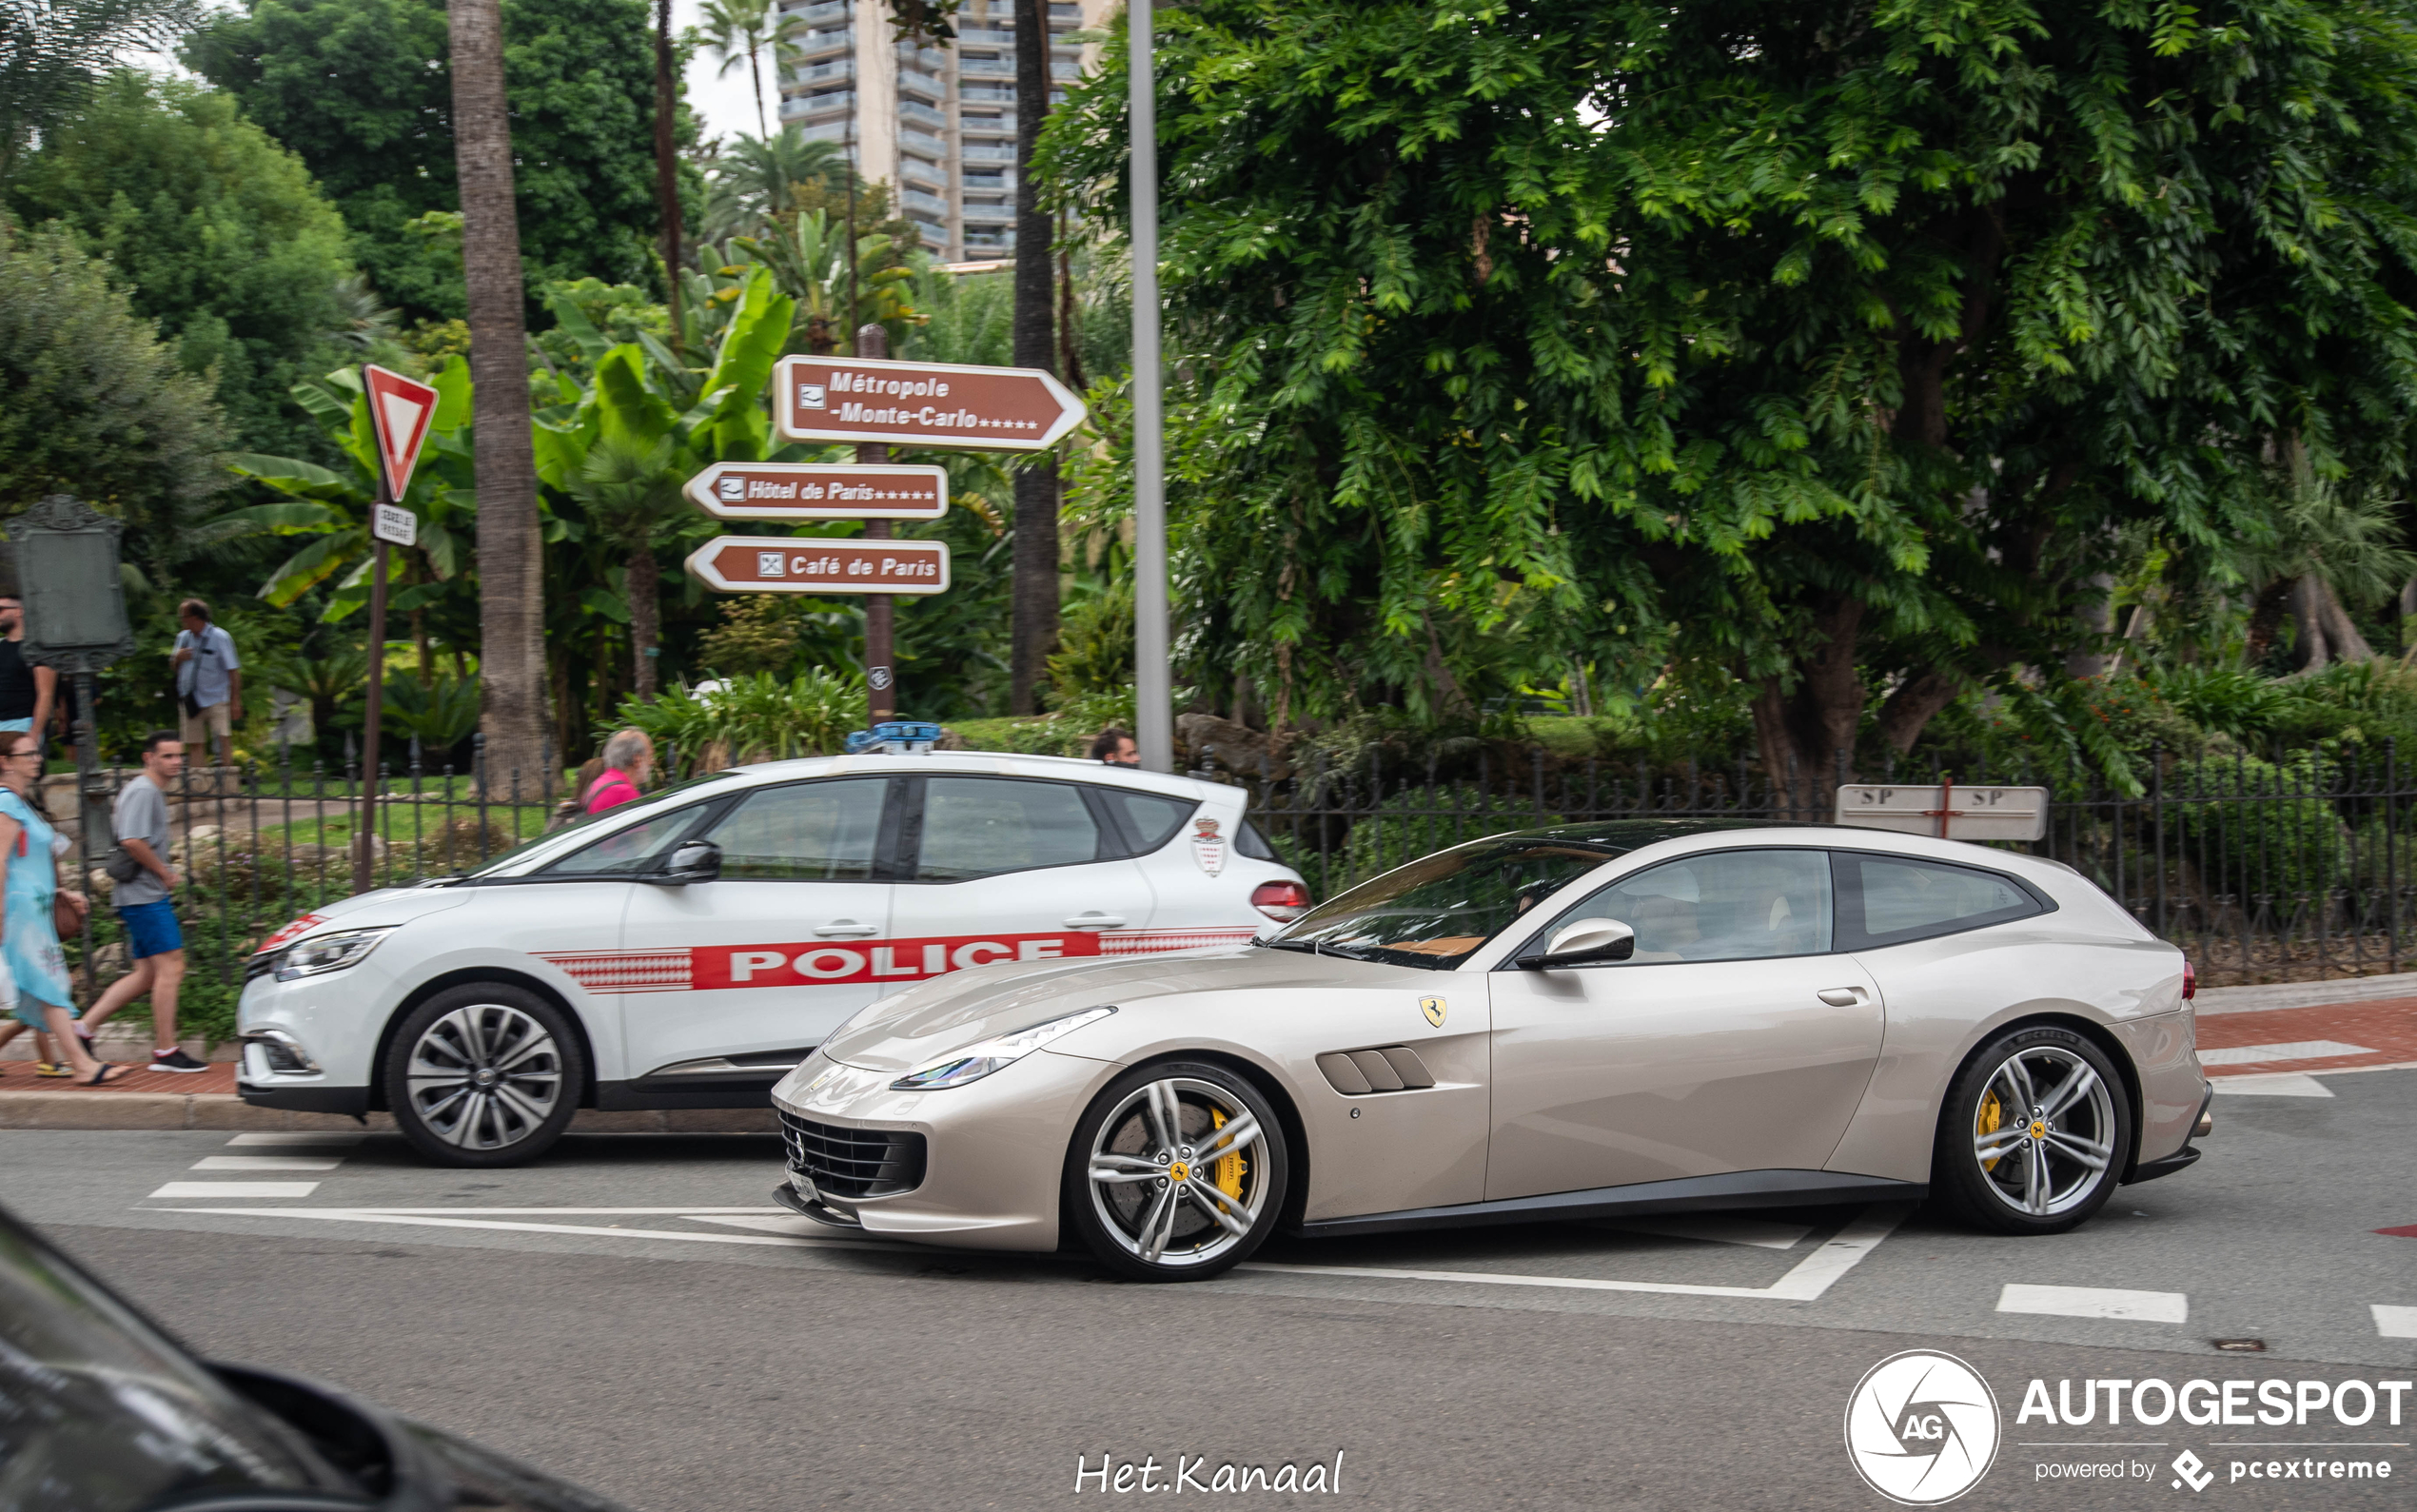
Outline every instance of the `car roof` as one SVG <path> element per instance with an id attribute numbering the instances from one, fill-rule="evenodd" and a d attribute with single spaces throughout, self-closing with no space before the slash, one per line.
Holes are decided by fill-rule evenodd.
<path id="1" fill-rule="evenodd" d="M 917 774 L 993 775 L 1077 781 L 1128 788 L 1199 800 L 1220 795 L 1236 802 L 1244 795 L 1240 788 L 1181 775 L 1157 773 L 1089 759 L 1002 752 L 966 750 L 910 754 L 881 753 L 794 758 L 743 765 L 733 769 L 753 781 L 764 782 L 827 776 Z"/>

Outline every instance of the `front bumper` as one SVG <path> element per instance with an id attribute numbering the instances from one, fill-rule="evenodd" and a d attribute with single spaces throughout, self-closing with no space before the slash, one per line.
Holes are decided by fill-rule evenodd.
<path id="1" fill-rule="evenodd" d="M 844 1129 L 920 1135 L 925 1152 L 921 1177 L 910 1189 L 857 1196 L 802 1191 L 803 1173 L 793 1169 L 783 1205 L 820 1222 L 872 1235 L 954 1247 L 1026 1251 L 1051 1251 L 1059 1241 L 1059 1190 L 1074 1120 L 1097 1090 L 1119 1069 L 1110 1063 L 1042 1051 L 978 1082 L 944 1090 L 898 1093 L 888 1087 L 899 1072 L 854 1068 L 815 1055 L 775 1089 L 774 1107 L 789 1116 Z"/>

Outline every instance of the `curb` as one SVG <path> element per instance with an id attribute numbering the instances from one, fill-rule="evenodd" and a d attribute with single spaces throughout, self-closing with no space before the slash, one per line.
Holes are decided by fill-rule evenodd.
<path id="1" fill-rule="evenodd" d="M 2317 1006 L 2336 1006 L 2395 998 L 2417 997 L 2417 972 L 2320 981 L 2199 989 L 2193 1005 L 2201 1015 Z"/>
<path id="2" fill-rule="evenodd" d="M 251 1106 L 233 1093 L 166 1093 L 28 1090 L 0 1092 L 0 1129 L 148 1130 L 152 1129 L 393 1130 L 392 1115 L 374 1111 L 362 1122 L 345 1115 L 302 1112 Z M 773 1111 L 767 1109 L 607 1111 L 584 1108 L 574 1114 L 570 1133 L 774 1133 L 779 1129 Z"/>

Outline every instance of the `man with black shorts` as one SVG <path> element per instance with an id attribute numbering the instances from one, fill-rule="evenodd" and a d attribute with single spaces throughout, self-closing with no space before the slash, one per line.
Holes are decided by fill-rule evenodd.
<path id="1" fill-rule="evenodd" d="M 112 823 L 120 845 L 142 868 L 131 880 L 115 883 L 112 900 L 125 930 L 133 970 L 108 987 L 84 1020 L 88 1031 L 146 992 L 151 996 L 155 1050 L 148 1068 L 159 1071 L 198 1072 L 207 1068 L 179 1048 L 176 1032 L 177 997 L 186 968 L 181 929 L 170 895 L 180 880 L 167 862 L 171 840 L 165 789 L 184 768 L 184 745 L 171 732 L 160 731 L 146 736 L 141 754 L 143 773 L 126 784 L 116 798 Z"/>

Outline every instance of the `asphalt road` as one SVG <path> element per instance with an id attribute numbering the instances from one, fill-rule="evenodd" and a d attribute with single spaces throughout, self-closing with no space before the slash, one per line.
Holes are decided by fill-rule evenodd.
<path id="1" fill-rule="evenodd" d="M 1134 1500 L 1077 1472 L 1155 1458 L 1161 1486 L 1185 1463 L 1202 1484 L 1222 1465 L 1340 1465 L 1340 1498 L 1383 1507 L 1879 1508 L 1889 1504 L 1858 1480 L 1841 1433 L 1849 1398 L 1874 1365 L 1909 1348 L 1951 1352 L 1989 1383 L 2001 1429 L 1991 1469 L 1959 1506 L 2120 1507 L 2203 1501 L 2230 1507 L 2408 1507 L 2417 1468 L 2417 1390 L 2356 1426 L 2317 1408 L 2305 1425 L 2072 1424 L 2018 1415 L 2032 1388 L 2095 1380 L 2369 1382 L 2417 1379 L 2417 1239 L 2374 1232 L 2417 1222 L 2407 1158 L 2417 1070 L 2326 1076 L 2332 1097 L 2224 1097 L 2199 1167 L 2123 1192 L 2095 1223 L 2053 1241 L 2007 1241 L 1962 1232 L 1920 1209 L 1806 1209 L 1650 1233 L 1586 1225 L 1275 1247 L 1222 1281 L 1167 1288 L 1118 1284 L 1073 1257 L 1012 1259 L 822 1239 L 770 1205 L 777 1144 L 750 1136 L 583 1136 L 529 1169 L 469 1173 L 422 1168 L 391 1137 L 319 1146 L 230 1144 L 226 1133 L 0 1131 L 0 1195 L 208 1354 L 308 1372 L 543 1464 L 645 1509 L 1015 1508 Z M 2388 1463 L 2389 1480 L 2329 1478 L 2332 1461 Z M 1222 1501 L 1273 1504 L 1341 1499 L 1252 1490 Z M 2194 1490 L 2170 1465 L 2186 1450 L 2207 1465 Z M 2112 1465 L 2128 1480 L 2066 1480 L 2073 1467 Z M 2261 1340 L 2264 1353 L 2218 1352 L 2215 1339 Z"/>

